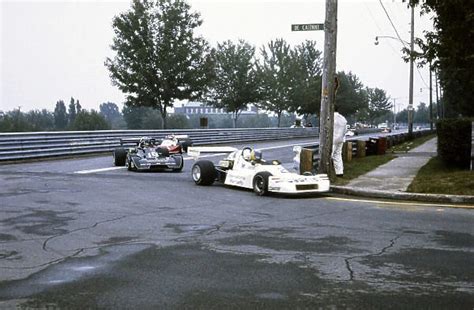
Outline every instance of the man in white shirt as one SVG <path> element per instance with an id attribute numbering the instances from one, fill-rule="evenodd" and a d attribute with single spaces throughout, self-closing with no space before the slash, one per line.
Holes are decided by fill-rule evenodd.
<path id="1" fill-rule="evenodd" d="M 343 176 L 343 168 L 342 151 L 343 145 L 345 141 L 345 136 L 347 128 L 347 121 L 345 117 L 338 113 L 338 106 L 335 107 L 334 120 L 333 141 L 332 158 L 336 176 L 341 177 Z"/>

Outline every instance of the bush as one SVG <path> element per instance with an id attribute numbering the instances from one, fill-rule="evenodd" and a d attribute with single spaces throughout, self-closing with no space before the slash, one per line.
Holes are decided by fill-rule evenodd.
<path id="1" fill-rule="evenodd" d="M 438 155 L 445 164 L 449 166 L 455 166 L 468 169 L 470 165 L 471 139 L 471 120 L 467 119 L 445 119 L 437 122 L 436 126 L 438 139 Z"/>

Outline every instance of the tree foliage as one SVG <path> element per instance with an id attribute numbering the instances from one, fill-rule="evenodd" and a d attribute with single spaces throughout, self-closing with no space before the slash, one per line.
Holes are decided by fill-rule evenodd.
<path id="1" fill-rule="evenodd" d="M 369 111 L 369 118 L 372 124 L 374 124 L 375 120 L 383 116 L 388 115 L 391 109 L 392 105 L 389 100 L 385 91 L 381 89 L 377 88 L 367 88 L 366 90 L 367 94 Z"/>
<path id="2" fill-rule="evenodd" d="M 121 129 L 126 128 L 126 125 L 118 106 L 115 103 L 111 102 L 107 102 L 100 104 L 99 109 L 100 113 L 106 120 L 112 129 Z"/>
<path id="3" fill-rule="evenodd" d="M 426 42 L 417 38 L 417 42 L 424 52 L 420 57 L 424 58 L 428 62 L 433 62 L 435 68 L 439 68 L 439 73 L 440 83 L 444 92 L 444 100 L 446 108 L 446 115 L 453 116 L 461 115 L 470 117 L 474 116 L 474 105 L 472 101 L 474 94 L 474 2 L 471 0 L 451 0 L 447 1 L 431 0 L 410 0 L 411 5 L 420 4 L 424 13 L 432 12 L 435 14 L 433 19 L 434 27 L 434 31 L 430 32 L 425 32 Z"/>
<path id="4" fill-rule="evenodd" d="M 67 113 L 65 104 L 63 100 L 59 100 L 56 104 L 54 112 L 54 121 L 55 129 L 58 130 L 65 130 L 68 124 L 68 115 Z"/>
<path id="5" fill-rule="evenodd" d="M 261 92 L 262 98 L 259 104 L 260 107 L 266 110 L 271 111 L 276 113 L 278 118 L 278 128 L 280 125 L 280 121 L 282 113 L 290 109 L 291 105 L 292 81 L 292 68 L 293 62 L 290 53 L 290 45 L 283 39 L 278 39 L 269 43 L 261 48 L 262 61 L 258 65 L 258 70 L 259 78 L 262 82 L 261 87 Z"/>
<path id="6" fill-rule="evenodd" d="M 243 40 L 239 40 L 238 44 L 228 41 L 218 44 L 215 56 L 215 77 L 211 85 L 209 94 L 211 101 L 211 105 L 219 108 L 223 108 L 227 111 L 233 114 L 233 126 L 235 129 L 238 116 L 241 111 L 247 108 L 248 104 L 257 102 L 260 98 L 259 94 L 259 82 L 257 76 L 254 59 L 255 53 L 255 48 Z"/>
<path id="7" fill-rule="evenodd" d="M 134 0 L 130 10 L 115 17 L 113 21 L 115 35 L 111 49 L 117 53 L 113 59 L 107 58 L 105 64 L 109 71 L 113 83 L 126 94 L 126 105 L 131 107 L 140 106 L 151 107 L 159 111 L 163 119 L 163 127 L 166 127 L 167 108 L 172 107 L 175 100 L 198 98 L 206 88 L 212 75 L 212 63 L 207 42 L 201 37 L 195 35 L 193 30 L 202 24 L 199 14 L 191 12 L 189 4 L 182 0 Z"/>
<path id="8" fill-rule="evenodd" d="M 363 84 L 357 76 L 351 72 L 347 73 L 342 71 L 337 74 L 338 76 L 339 86 L 336 95 L 336 99 L 335 103 L 339 109 L 339 113 L 347 117 L 349 116 L 358 115 L 362 116 L 369 114 L 368 97 L 367 92 Z"/>
<path id="9" fill-rule="evenodd" d="M 79 112 L 73 122 L 70 126 L 70 129 L 78 131 L 83 130 L 98 130 L 111 129 L 104 117 L 94 110 L 89 111 L 81 109 L 81 112 Z"/>
<path id="10" fill-rule="evenodd" d="M 291 51 L 292 64 L 292 82 L 293 86 L 290 93 L 290 104 L 289 111 L 293 111 L 301 115 L 308 116 L 314 114 L 319 114 L 321 101 L 322 65 L 321 52 L 316 47 L 316 42 L 308 40 L 297 46 Z"/>

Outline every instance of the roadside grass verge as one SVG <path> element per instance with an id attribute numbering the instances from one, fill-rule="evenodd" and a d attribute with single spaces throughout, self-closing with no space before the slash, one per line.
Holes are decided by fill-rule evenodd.
<path id="1" fill-rule="evenodd" d="M 344 162 L 344 177 L 339 177 L 332 183 L 335 185 L 344 185 L 348 184 L 351 180 L 356 178 L 368 172 L 373 170 L 395 158 L 396 158 L 396 155 L 392 155 L 392 153 L 401 152 L 406 152 L 430 140 L 436 136 L 436 134 L 432 134 L 425 136 L 393 146 L 392 148 L 388 149 L 386 155 L 377 155 L 369 156 L 361 158 L 354 158 L 349 162 Z"/>
<path id="2" fill-rule="evenodd" d="M 402 143 L 394 146 L 389 149 L 388 152 L 393 152 L 391 153 L 398 152 L 406 152 L 414 148 L 419 146 L 424 143 L 436 137 L 436 134 L 432 134 L 425 136 L 408 141 Z"/>
<path id="3" fill-rule="evenodd" d="M 378 167 L 379 166 L 384 164 L 395 158 L 396 156 L 389 154 L 385 154 L 387 155 L 369 156 L 361 158 L 354 158 L 349 162 L 344 163 L 344 177 L 338 177 L 333 183 L 336 185 L 344 185 L 348 183 L 352 180 Z"/>
<path id="4" fill-rule="evenodd" d="M 474 195 L 474 172 L 446 166 L 438 157 L 433 157 L 426 165 L 422 167 L 413 181 L 408 188 L 408 192 L 425 193 L 463 195 Z"/>

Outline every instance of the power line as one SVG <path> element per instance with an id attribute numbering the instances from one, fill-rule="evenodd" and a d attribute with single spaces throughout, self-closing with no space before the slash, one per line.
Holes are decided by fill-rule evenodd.
<path id="1" fill-rule="evenodd" d="M 375 18 L 371 10 L 365 1 L 364 4 L 366 8 L 369 13 L 370 16 L 374 23 L 381 33 L 383 33 L 384 32 L 382 28 L 380 27 Z M 399 55 L 399 51 L 396 51 L 396 50 L 393 46 L 389 40 L 388 44 L 391 49 L 394 53 L 394 54 L 398 56 Z"/>
<path id="2" fill-rule="evenodd" d="M 401 37 L 398 32 L 398 31 L 395 26 L 391 18 L 382 2 L 382 0 L 379 0 L 379 2 L 383 9 L 392 26 L 400 42 L 405 46 L 406 46 L 405 42 L 401 38 Z"/>

